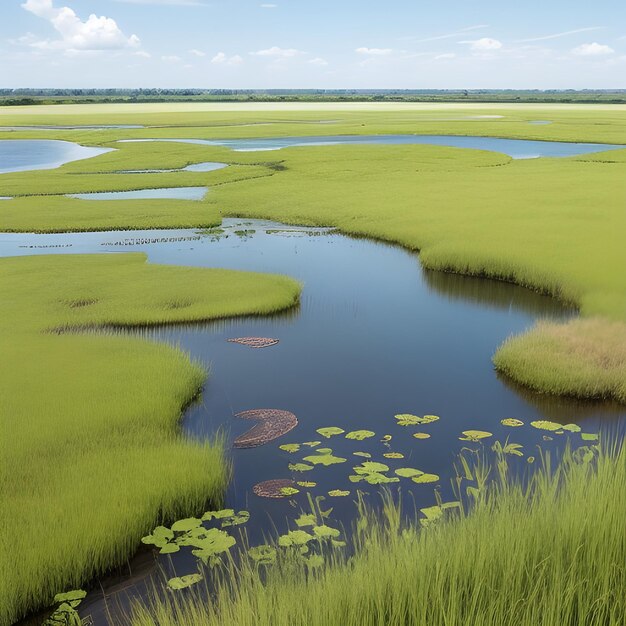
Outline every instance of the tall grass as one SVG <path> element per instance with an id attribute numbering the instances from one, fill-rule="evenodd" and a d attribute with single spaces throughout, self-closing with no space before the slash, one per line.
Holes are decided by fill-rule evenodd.
<path id="1" fill-rule="evenodd" d="M 113 325 L 127 326 L 211 319 L 232 315 L 269 313 L 291 305 L 298 299 L 299 284 L 285 277 L 228 271 L 148 265 L 143 254 L 122 255 L 46 256 L 0 260 L 0 346 L 0 432 L 0 622 L 3 626 L 48 603 L 59 590 L 82 585 L 92 577 L 121 562 L 134 552 L 142 535 L 159 521 L 200 510 L 210 501 L 219 501 L 229 473 L 221 441 L 195 442 L 181 438 L 177 423 L 184 406 L 202 389 L 206 373 L 179 349 L 120 334 L 69 331 Z"/>
<path id="2" fill-rule="evenodd" d="M 136 606 L 131 621 L 133 626 L 339 626 L 583 626 L 622 626 L 626 621 L 626 527 L 622 516 L 626 502 L 626 455 L 623 446 L 602 450 L 595 462 L 583 462 L 580 455 L 569 453 L 555 471 L 548 463 L 526 484 L 506 476 L 487 487 L 469 514 L 420 529 L 414 524 L 405 528 L 398 510 L 388 503 L 386 523 L 362 518 L 354 557 L 347 561 L 339 559 L 313 571 L 293 563 L 287 568 L 277 568 L 264 575 L 246 561 L 239 568 L 231 567 L 230 582 L 222 585 L 213 601 L 194 594 L 162 595 L 150 604 Z"/>

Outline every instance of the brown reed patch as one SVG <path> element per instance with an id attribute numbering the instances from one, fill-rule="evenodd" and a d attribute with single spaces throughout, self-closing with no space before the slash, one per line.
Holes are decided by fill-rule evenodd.
<path id="1" fill-rule="evenodd" d="M 236 414 L 235 416 L 243 419 L 258 420 L 258 423 L 252 428 L 237 438 L 233 444 L 235 448 L 249 448 L 263 445 L 283 435 L 293 429 L 299 423 L 296 417 L 292 412 L 276 409 L 255 409 L 242 412 Z"/>
<path id="2" fill-rule="evenodd" d="M 278 339 L 262 337 L 241 337 L 239 338 L 231 338 L 227 340 L 228 342 L 235 343 L 256 349 L 268 347 L 275 345 L 279 343 Z"/>

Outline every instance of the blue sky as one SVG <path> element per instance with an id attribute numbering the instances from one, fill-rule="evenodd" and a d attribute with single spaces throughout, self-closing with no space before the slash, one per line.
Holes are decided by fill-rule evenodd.
<path id="1" fill-rule="evenodd" d="M 277 0 L 268 2 L 248 0 L 0 0 L 0 87 L 111 87 L 340 88 L 626 88 L 626 1 L 598 0 L 594 3 L 575 0 L 526 0 L 518 2 L 450 0 L 446 2 L 335 0 Z"/>

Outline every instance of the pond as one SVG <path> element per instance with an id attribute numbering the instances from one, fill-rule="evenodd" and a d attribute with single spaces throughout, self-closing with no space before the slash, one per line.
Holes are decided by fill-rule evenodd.
<path id="1" fill-rule="evenodd" d="M 202 162 L 189 165 L 183 168 L 175 169 L 158 169 L 136 170 L 124 170 L 118 173 L 126 173 L 130 174 L 137 173 L 168 173 L 180 171 L 205 172 L 214 171 L 228 167 L 228 164 L 215 162 Z"/>
<path id="2" fill-rule="evenodd" d="M 578 423 L 586 432 L 623 428 L 625 412 L 616 406 L 585 404 L 526 393 L 496 376 L 490 361 L 494 350 L 509 334 L 523 331 L 540 318 L 564 320 L 576 314 L 555 300 L 511 284 L 423 270 L 416 255 L 394 246 L 345 236 L 328 229 L 302 229 L 264 221 L 227 219 L 219 229 L 60 234 L 46 235 L 0 234 L 1 255 L 145 251 L 150 262 L 283 273 L 303 281 L 304 287 L 299 307 L 279 315 L 132 331 L 148 338 L 179 345 L 212 369 L 201 399 L 185 412 L 183 434 L 199 440 L 225 431 L 230 443 L 252 425 L 233 414 L 262 407 L 290 411 L 298 417 L 298 427 L 277 440 L 252 449 L 232 449 L 233 477 L 226 494 L 225 506 L 250 511 L 252 518 L 246 528 L 251 544 L 262 543 L 264 534 L 282 533 L 301 508 L 308 507 L 304 490 L 292 499 L 271 500 L 254 495 L 252 487 L 260 481 L 283 478 L 316 482 L 315 495 L 337 489 L 351 492 L 349 497 L 328 498 L 335 519 L 349 529 L 354 518 L 356 489 L 368 492 L 367 501 L 376 505 L 380 488 L 348 480 L 353 468 L 367 459 L 353 454 L 363 451 L 392 468 L 409 467 L 440 476 L 436 483 L 416 484 L 406 478 L 400 483 L 410 508 L 432 505 L 436 485 L 449 498 L 453 461 L 465 442 L 458 440 L 463 430 L 476 429 L 491 432 L 501 442 L 507 437 L 524 446 L 525 454 L 537 454 L 537 446 L 550 450 L 563 443 L 569 435 L 543 440 L 545 433 L 529 427 L 510 429 L 499 422 L 508 416 L 528 422 L 539 419 Z M 144 548 L 130 564 L 132 575 L 104 583 L 110 609 L 136 594 L 142 594 L 155 571 L 152 557 Z M 319 441 L 347 462 L 300 473 L 291 471 L 288 466 L 316 453 L 306 446 L 293 454 L 279 449 L 280 444 Z M 161 560 L 160 566 L 184 574 L 195 569 L 195 558 L 185 551 Z M 370 430 L 376 435 L 363 441 L 345 439 L 343 434 L 326 439 L 316 429 L 333 425 L 347 431 Z M 93 593 L 84 604 L 84 614 L 91 614 L 96 623 L 106 623 L 104 603 L 100 593 Z M 250 335 L 279 339 L 275 346 L 255 350 L 226 340 Z M 438 415 L 439 421 L 410 427 L 398 426 L 395 414 Z M 391 452 L 405 455 L 401 460 L 382 456 Z M 414 432 L 428 433 L 428 439 L 415 439 Z M 393 438 L 385 444 L 381 441 L 388 433 Z"/>
<path id="3" fill-rule="evenodd" d="M 493 151 L 506 154 L 515 159 L 525 159 L 543 157 L 567 157 L 608 150 L 626 148 L 626 146 L 608 144 L 578 143 L 510 139 L 491 137 L 440 135 L 338 135 L 332 136 L 287 137 L 246 139 L 228 139 L 214 140 L 192 139 L 135 139 L 121 140 L 121 142 L 167 141 L 206 145 L 218 145 L 227 147 L 237 151 L 268 151 L 297 146 L 316 146 L 346 144 L 374 144 L 397 145 L 424 144 Z"/>
<path id="4" fill-rule="evenodd" d="M 72 142 L 57 140 L 38 140 L 0 140 L 0 174 L 4 173 L 44 169 L 52 169 L 70 162 L 100 155 L 111 151 L 111 148 L 102 148 L 82 146 Z"/>
<path id="5" fill-rule="evenodd" d="M 113 200 L 146 199 L 171 199 L 194 200 L 201 200 L 207 192 L 209 188 L 200 186 L 202 187 L 180 187 L 164 188 L 144 189 L 128 191 L 83 193 L 75 194 L 66 194 L 69 197 L 86 200 Z"/>

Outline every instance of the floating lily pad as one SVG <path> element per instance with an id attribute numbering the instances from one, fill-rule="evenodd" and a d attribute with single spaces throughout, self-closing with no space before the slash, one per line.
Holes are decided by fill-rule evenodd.
<path id="1" fill-rule="evenodd" d="M 199 573 L 196 573 L 169 579 L 167 583 L 168 588 L 174 590 L 181 590 L 189 587 L 203 580 L 203 576 Z"/>
<path id="2" fill-rule="evenodd" d="M 397 421 L 397 424 L 401 426 L 407 426 L 416 425 L 420 423 L 421 418 L 415 415 L 409 414 L 399 414 L 394 416 Z"/>
<path id="3" fill-rule="evenodd" d="M 434 506 L 430 507 L 427 507 L 419 510 L 425 517 L 420 519 L 421 526 L 427 527 L 431 525 L 441 519 L 443 515 L 443 509 L 439 506 Z"/>
<path id="4" fill-rule="evenodd" d="M 178 552 L 180 550 L 180 546 L 176 543 L 169 543 L 161 547 L 159 553 L 162 554 L 170 554 Z"/>
<path id="5" fill-rule="evenodd" d="M 185 532 L 195 528 L 201 525 L 202 520 L 197 518 L 187 518 L 176 521 L 172 526 L 170 530 L 177 532 Z"/>
<path id="6" fill-rule="evenodd" d="M 477 442 L 485 438 L 491 437 L 493 434 L 487 431 L 473 430 L 462 431 L 463 436 L 458 438 L 463 441 L 468 441 Z"/>
<path id="7" fill-rule="evenodd" d="M 202 521 L 208 521 L 212 519 L 225 519 L 231 517 L 235 515 L 234 509 L 221 509 L 223 510 L 212 511 L 208 511 L 204 513 L 202 517 Z"/>
<path id="8" fill-rule="evenodd" d="M 290 463 L 287 468 L 291 471 L 302 472 L 312 470 L 315 468 L 311 465 L 310 465 L 303 463 L 293 463 L 295 464 Z"/>
<path id="9" fill-rule="evenodd" d="M 563 430 L 568 432 L 577 433 L 581 432 L 581 428 L 579 425 L 571 423 L 572 424 L 567 424 L 563 426 L 562 427 Z"/>
<path id="10" fill-rule="evenodd" d="M 250 518 L 250 512 L 243 510 L 237 513 L 229 518 L 224 520 L 221 524 L 222 528 L 231 526 L 240 525 L 248 522 Z"/>
<path id="11" fill-rule="evenodd" d="M 304 527 L 311 526 L 311 527 L 315 526 L 317 522 L 317 518 L 315 514 L 311 513 L 312 514 L 306 514 L 302 513 L 295 521 L 296 525 L 301 528 Z"/>
<path id="12" fill-rule="evenodd" d="M 417 433 L 413 433 L 413 437 L 421 440 L 430 438 L 431 436 L 430 434 L 421 432 L 415 432 Z"/>
<path id="13" fill-rule="evenodd" d="M 348 477 L 351 482 L 356 482 L 365 481 L 372 485 L 379 484 L 384 484 L 394 482 L 399 482 L 399 478 L 387 476 L 384 472 L 389 471 L 389 467 L 383 463 L 366 461 L 359 466 L 353 468 L 355 474 Z"/>
<path id="14" fill-rule="evenodd" d="M 295 482 L 290 479 L 272 479 L 274 480 L 269 480 L 256 484 L 253 488 L 253 492 L 258 496 L 262 497 L 275 498 L 288 497 L 289 494 L 282 493 L 282 489 L 292 487 L 290 488 L 295 488 Z"/>
<path id="15" fill-rule="evenodd" d="M 316 482 L 308 481 L 297 481 L 296 483 L 299 487 L 308 488 L 312 488 L 316 486 L 317 484 Z"/>
<path id="16" fill-rule="evenodd" d="M 524 422 L 518 419 L 514 418 L 506 418 L 501 420 L 501 424 L 505 426 L 512 427 L 520 427 L 524 425 Z"/>
<path id="17" fill-rule="evenodd" d="M 323 436 L 323 437 L 328 438 L 344 433 L 346 431 L 343 429 L 338 427 L 334 427 L 325 427 L 317 429 L 316 432 Z"/>
<path id="18" fill-rule="evenodd" d="M 242 337 L 238 338 L 231 338 L 227 340 L 228 342 L 235 343 L 256 349 L 274 346 L 279 343 L 279 339 L 260 337 Z"/>
<path id="19" fill-rule="evenodd" d="M 174 532 L 170 529 L 163 526 L 157 526 L 151 534 L 146 536 L 141 539 L 142 543 L 150 545 L 154 545 L 159 548 L 165 545 L 174 538 Z"/>
<path id="20" fill-rule="evenodd" d="M 313 533 L 317 539 L 325 539 L 336 538 L 340 536 L 340 531 L 325 525 L 322 525 L 313 527 Z"/>
<path id="21" fill-rule="evenodd" d="M 392 439 L 392 435 L 386 434 L 386 436 L 385 434 L 381 440 L 382 442 L 387 443 L 391 441 Z"/>
<path id="22" fill-rule="evenodd" d="M 293 453 L 299 451 L 300 447 L 300 444 L 296 443 L 291 443 L 293 444 L 283 444 L 279 446 L 279 450 L 280 449 L 289 453 Z"/>
<path id="23" fill-rule="evenodd" d="M 342 463 L 346 461 L 346 459 L 341 457 L 337 457 L 332 454 L 332 450 L 328 448 L 324 448 L 322 449 L 318 449 L 316 454 L 304 457 L 304 461 L 317 465 L 317 464 L 327 466 Z"/>
<path id="24" fill-rule="evenodd" d="M 314 536 L 305 531 L 301 530 L 296 530 L 294 531 L 290 531 L 286 534 L 279 537 L 278 540 L 278 544 L 283 547 L 300 546 L 304 545 L 315 538 Z"/>
<path id="25" fill-rule="evenodd" d="M 358 451 L 353 453 L 354 456 L 358 456 L 366 458 L 371 458 L 372 455 L 371 454 L 367 452 Z"/>
<path id="26" fill-rule="evenodd" d="M 313 448 L 317 446 L 321 443 L 321 442 L 322 441 L 307 441 L 309 442 L 305 442 L 302 444 Z"/>
<path id="27" fill-rule="evenodd" d="M 538 420 L 536 421 L 532 421 L 531 424 L 534 428 L 550 431 L 554 432 L 555 431 L 562 429 L 562 425 L 557 423 L 545 420 Z"/>
<path id="28" fill-rule="evenodd" d="M 295 495 L 299 493 L 298 489 L 294 487 L 282 487 L 280 490 L 280 494 L 283 496 L 290 496 Z"/>
<path id="29" fill-rule="evenodd" d="M 411 478 L 417 476 L 423 475 L 425 473 L 415 468 L 399 468 L 394 471 L 398 476 L 406 478 Z"/>
<path id="30" fill-rule="evenodd" d="M 356 440 L 361 441 L 365 439 L 370 438 L 375 436 L 375 432 L 368 430 L 358 430 L 349 432 L 345 435 L 346 439 Z"/>
<path id="31" fill-rule="evenodd" d="M 397 452 L 389 452 L 383 454 L 383 457 L 391 459 L 400 459 L 404 458 L 404 454 Z"/>
<path id="32" fill-rule="evenodd" d="M 581 437 L 583 441 L 597 441 L 599 440 L 599 436 L 598 434 L 590 433 L 581 433 Z"/>
<path id="33" fill-rule="evenodd" d="M 274 563 L 276 561 L 277 553 L 276 549 L 269 545 L 265 544 L 251 548 L 248 551 L 249 556 L 258 564 L 262 564 L 265 565 Z"/>
<path id="34" fill-rule="evenodd" d="M 67 592 L 61 593 L 55 595 L 53 600 L 54 604 L 58 604 L 64 602 L 73 602 L 81 600 L 85 598 L 87 594 L 85 590 L 72 590 Z"/>
<path id="35" fill-rule="evenodd" d="M 431 483 L 439 481 L 440 477 L 435 474 L 424 473 L 418 476 L 411 477 L 411 479 L 414 483 L 421 484 Z"/>
<path id="36" fill-rule="evenodd" d="M 292 412 L 276 409 L 255 409 L 242 412 L 236 414 L 236 416 L 242 419 L 257 420 L 258 422 L 255 426 L 236 439 L 233 444 L 235 448 L 247 448 L 256 447 L 268 443 L 292 430 L 299 423 L 296 417 Z"/>
<path id="37" fill-rule="evenodd" d="M 198 538 L 193 542 L 196 547 L 191 553 L 200 559 L 205 563 L 212 564 L 215 562 L 215 556 L 230 549 L 236 542 L 235 538 L 224 531 L 216 528 L 212 528 L 206 530 L 202 538 Z"/>
<path id="38" fill-rule="evenodd" d="M 342 497 L 350 495 L 350 491 L 348 490 L 342 490 L 336 489 L 328 492 L 328 495 L 332 497 Z"/>

